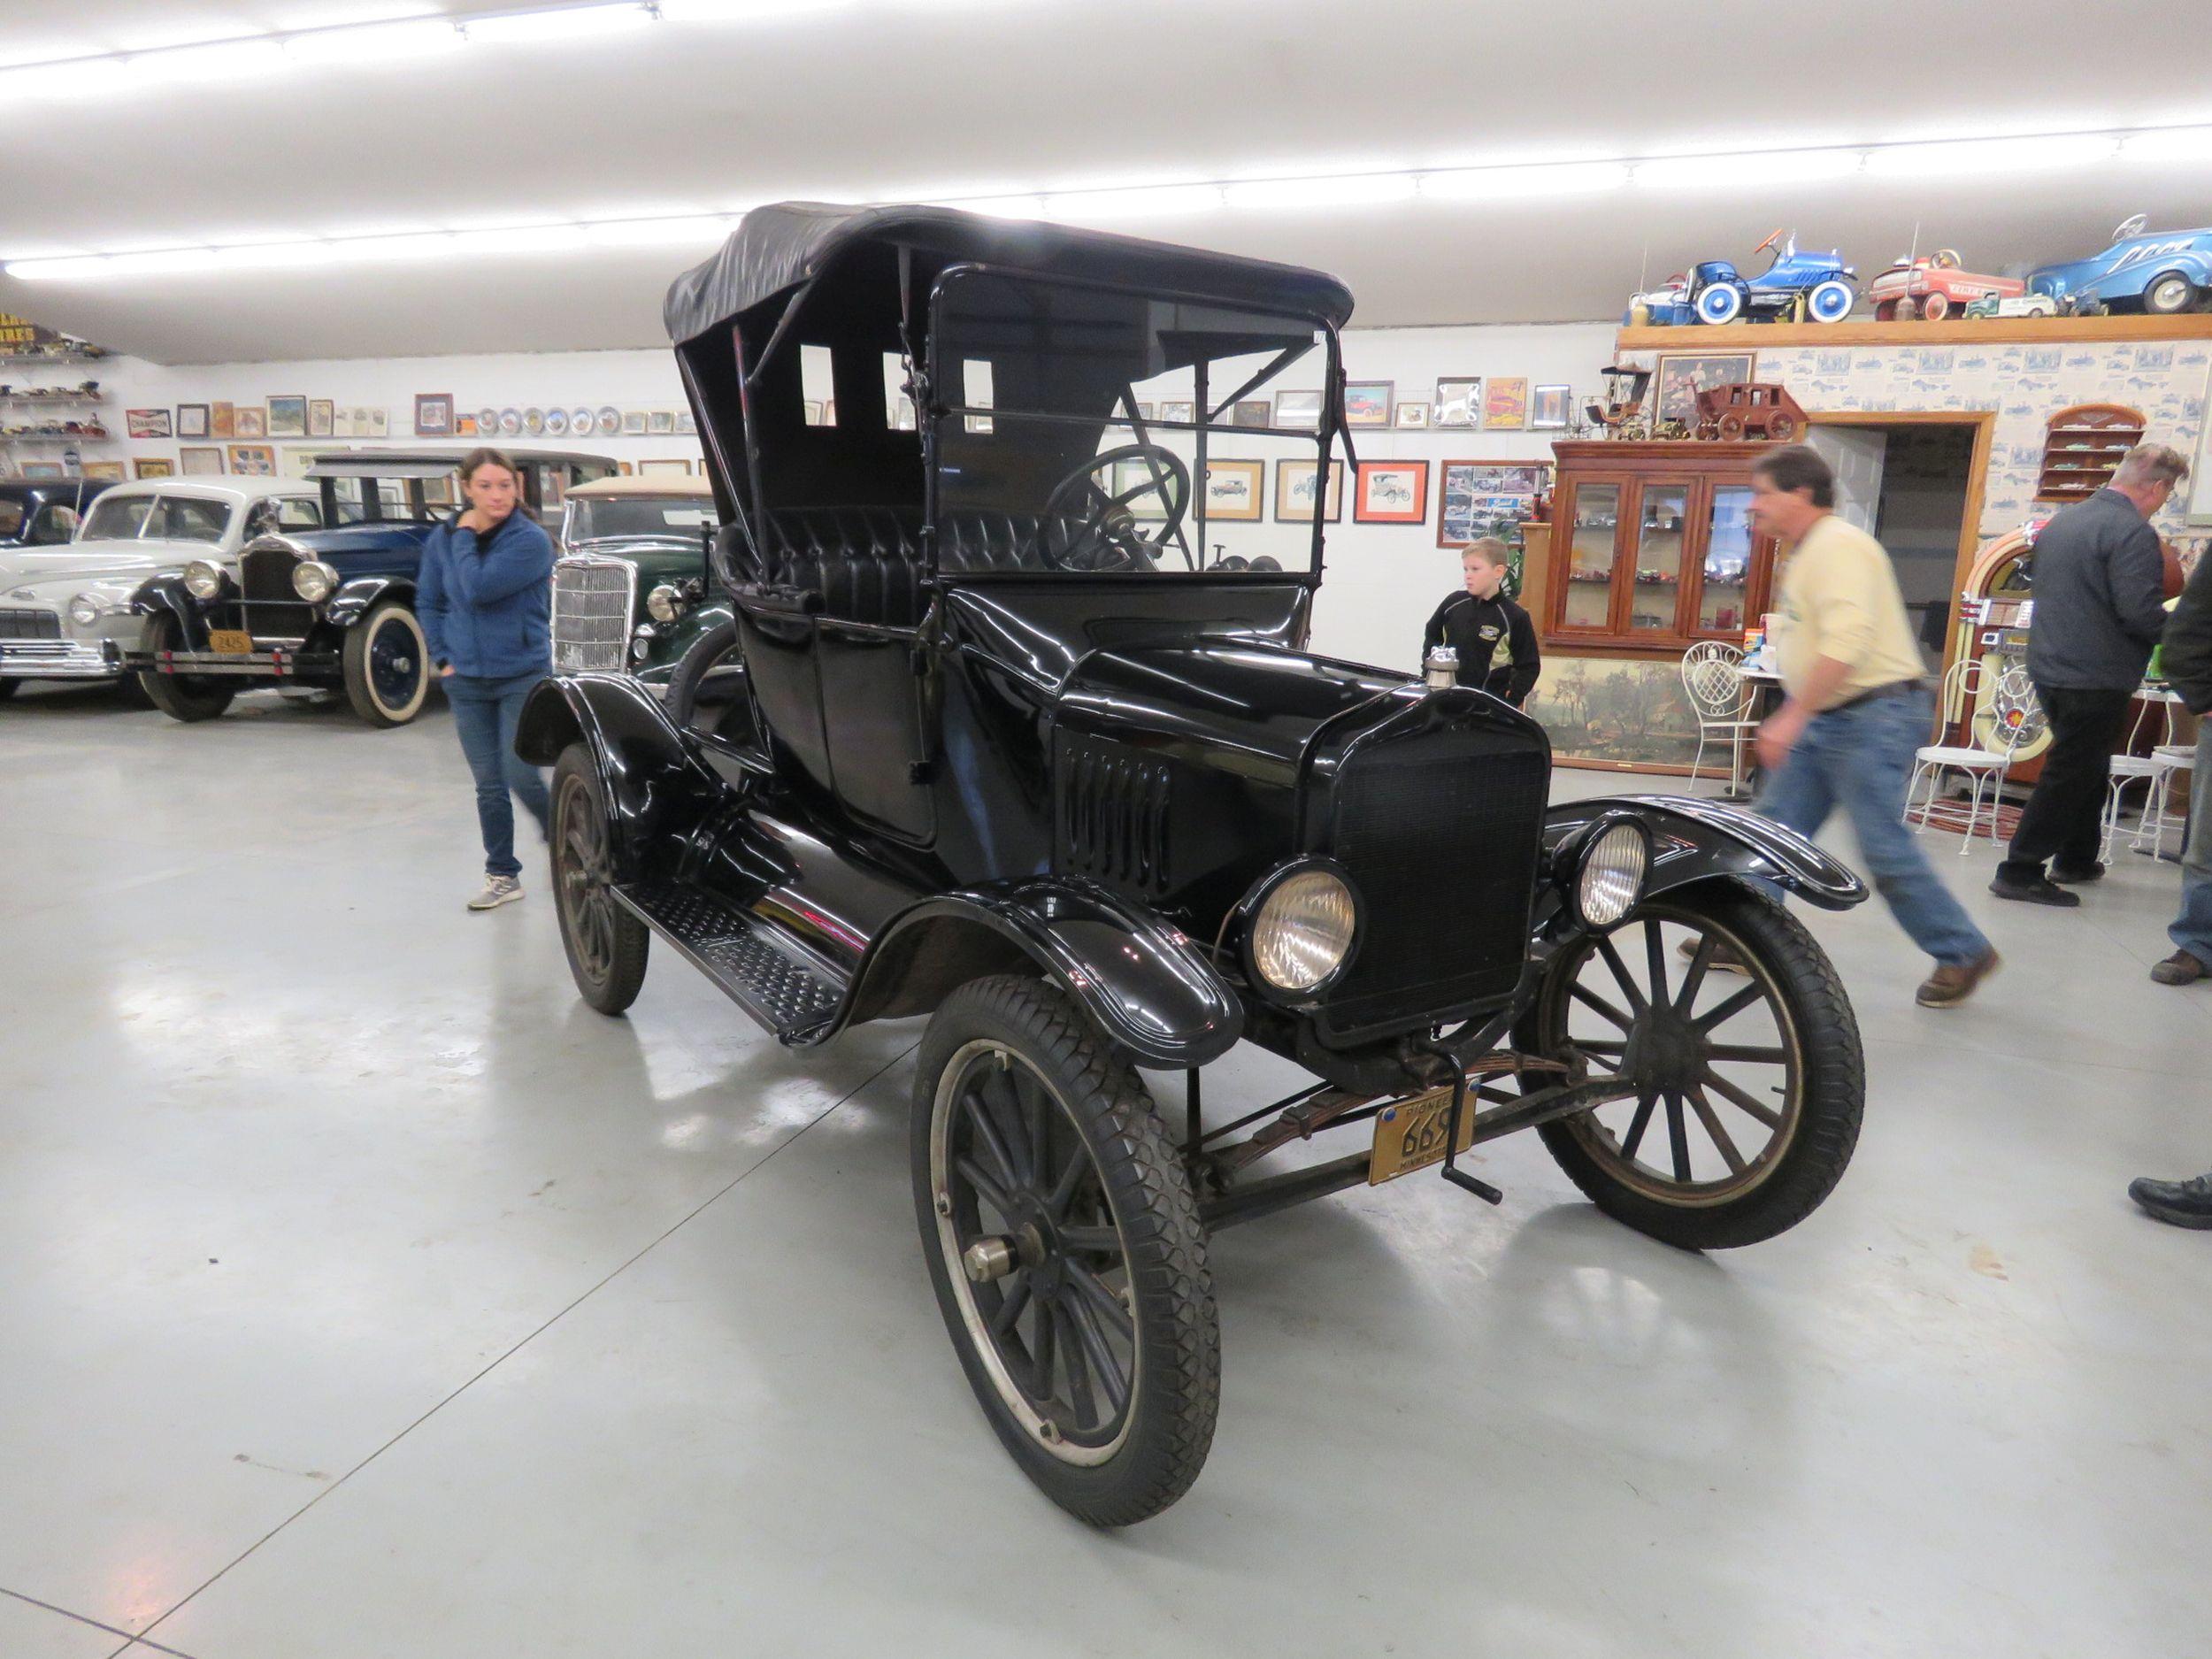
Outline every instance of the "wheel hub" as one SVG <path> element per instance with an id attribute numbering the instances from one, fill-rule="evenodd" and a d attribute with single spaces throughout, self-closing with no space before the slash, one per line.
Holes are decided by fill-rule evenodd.
<path id="1" fill-rule="evenodd" d="M 1621 1070 L 1645 1087 L 1662 1092 L 1684 1092 L 1701 1079 L 1705 1067 L 1706 1037 L 1686 1016 L 1668 1008 L 1653 1008 L 1638 1020 L 1624 1046 Z"/>

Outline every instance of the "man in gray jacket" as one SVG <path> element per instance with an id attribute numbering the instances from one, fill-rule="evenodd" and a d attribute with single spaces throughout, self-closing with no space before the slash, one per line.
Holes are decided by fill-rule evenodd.
<path id="1" fill-rule="evenodd" d="M 2055 515 L 2036 540 L 2032 571 L 2034 603 L 2028 653 L 2029 672 L 2049 722 L 2052 740 L 2039 778 L 1990 890 L 2001 897 L 2060 906 L 2078 905 L 2079 897 L 2066 887 L 2101 877 L 2101 824 L 2111 755 L 2163 626 L 2163 566 L 2159 537 L 2149 523 L 2188 471 L 2187 461 L 2170 447 L 2144 443 L 2129 451 L 2107 487 Z"/>

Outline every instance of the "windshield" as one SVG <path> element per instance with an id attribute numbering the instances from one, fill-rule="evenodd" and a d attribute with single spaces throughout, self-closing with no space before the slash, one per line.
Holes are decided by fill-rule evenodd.
<path id="1" fill-rule="evenodd" d="M 1324 391 L 1334 357 L 1328 332 L 1317 322 L 1225 306 L 972 270 L 950 272 L 938 288 L 933 349 L 936 455 L 940 557 L 947 570 L 988 568 L 1166 575 L 1315 568 L 1322 524 L 1341 511 L 1340 463 L 1332 465 L 1321 513 L 1315 512 L 1325 455 Z M 1010 526 L 1011 546 L 996 546 L 993 526 Z"/>
<path id="2" fill-rule="evenodd" d="M 220 542 L 228 525 L 232 510 L 228 503 L 199 498 L 163 496 L 159 499 L 159 515 L 149 533 L 159 538 L 210 543 Z"/>
<path id="3" fill-rule="evenodd" d="M 109 495 L 99 500 L 92 508 L 80 538 L 86 541 L 136 539 L 153 505 L 153 497 L 144 495 L 126 497 Z"/>
<path id="4" fill-rule="evenodd" d="M 568 521 L 565 540 L 571 543 L 617 537 L 679 539 L 696 542 L 701 531 L 717 523 L 711 503 L 691 496 L 660 498 L 634 495 L 605 498 L 571 498 L 567 503 Z"/>

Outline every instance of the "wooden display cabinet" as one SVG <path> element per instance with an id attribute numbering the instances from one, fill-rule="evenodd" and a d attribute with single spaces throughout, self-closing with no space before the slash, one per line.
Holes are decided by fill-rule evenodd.
<path id="1" fill-rule="evenodd" d="M 2064 409 L 2049 418 L 2036 500 L 2068 503 L 2084 500 L 2108 483 L 2122 457 L 2145 437 L 2146 423 L 2142 412 L 2131 407 L 2108 404 L 2085 404 Z"/>
<path id="2" fill-rule="evenodd" d="M 1544 585 L 1535 612 L 1544 647 L 1584 655 L 1678 653 L 1699 640 L 1740 640 L 1769 608 L 1774 545 L 1749 526 L 1750 462 L 1771 446 L 1763 442 L 1595 441 L 1556 443 L 1557 471 Z"/>

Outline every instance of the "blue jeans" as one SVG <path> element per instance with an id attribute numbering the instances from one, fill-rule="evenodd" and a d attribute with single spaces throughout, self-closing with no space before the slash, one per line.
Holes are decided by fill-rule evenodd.
<path id="1" fill-rule="evenodd" d="M 488 875 L 515 877 L 522 869 L 513 850 L 513 816 L 509 797 L 511 790 L 537 819 L 541 833 L 549 833 L 549 798 L 542 773 L 514 753 L 515 735 L 521 709 L 529 691 L 545 676 L 536 671 L 502 680 L 453 674 L 441 681 L 452 709 L 460 743 L 473 777 Z"/>
<path id="2" fill-rule="evenodd" d="M 1906 932 L 1938 963 L 1961 966 L 1978 960 L 1991 947 L 1935 872 L 1917 838 L 1902 819 L 1915 752 L 1928 741 L 1933 713 L 1932 694 L 1922 691 L 1871 697 L 1815 716 L 1755 804 L 1755 810 L 1811 838 L 1839 805 L 1847 812 L 1873 884 Z"/>
<path id="3" fill-rule="evenodd" d="M 2212 717 L 2208 717 L 2200 726 L 2196 752 L 2196 768 L 2190 779 L 2191 796 L 2183 855 L 2182 902 L 2180 912 L 2168 931 L 2174 946 L 2212 966 Z"/>

